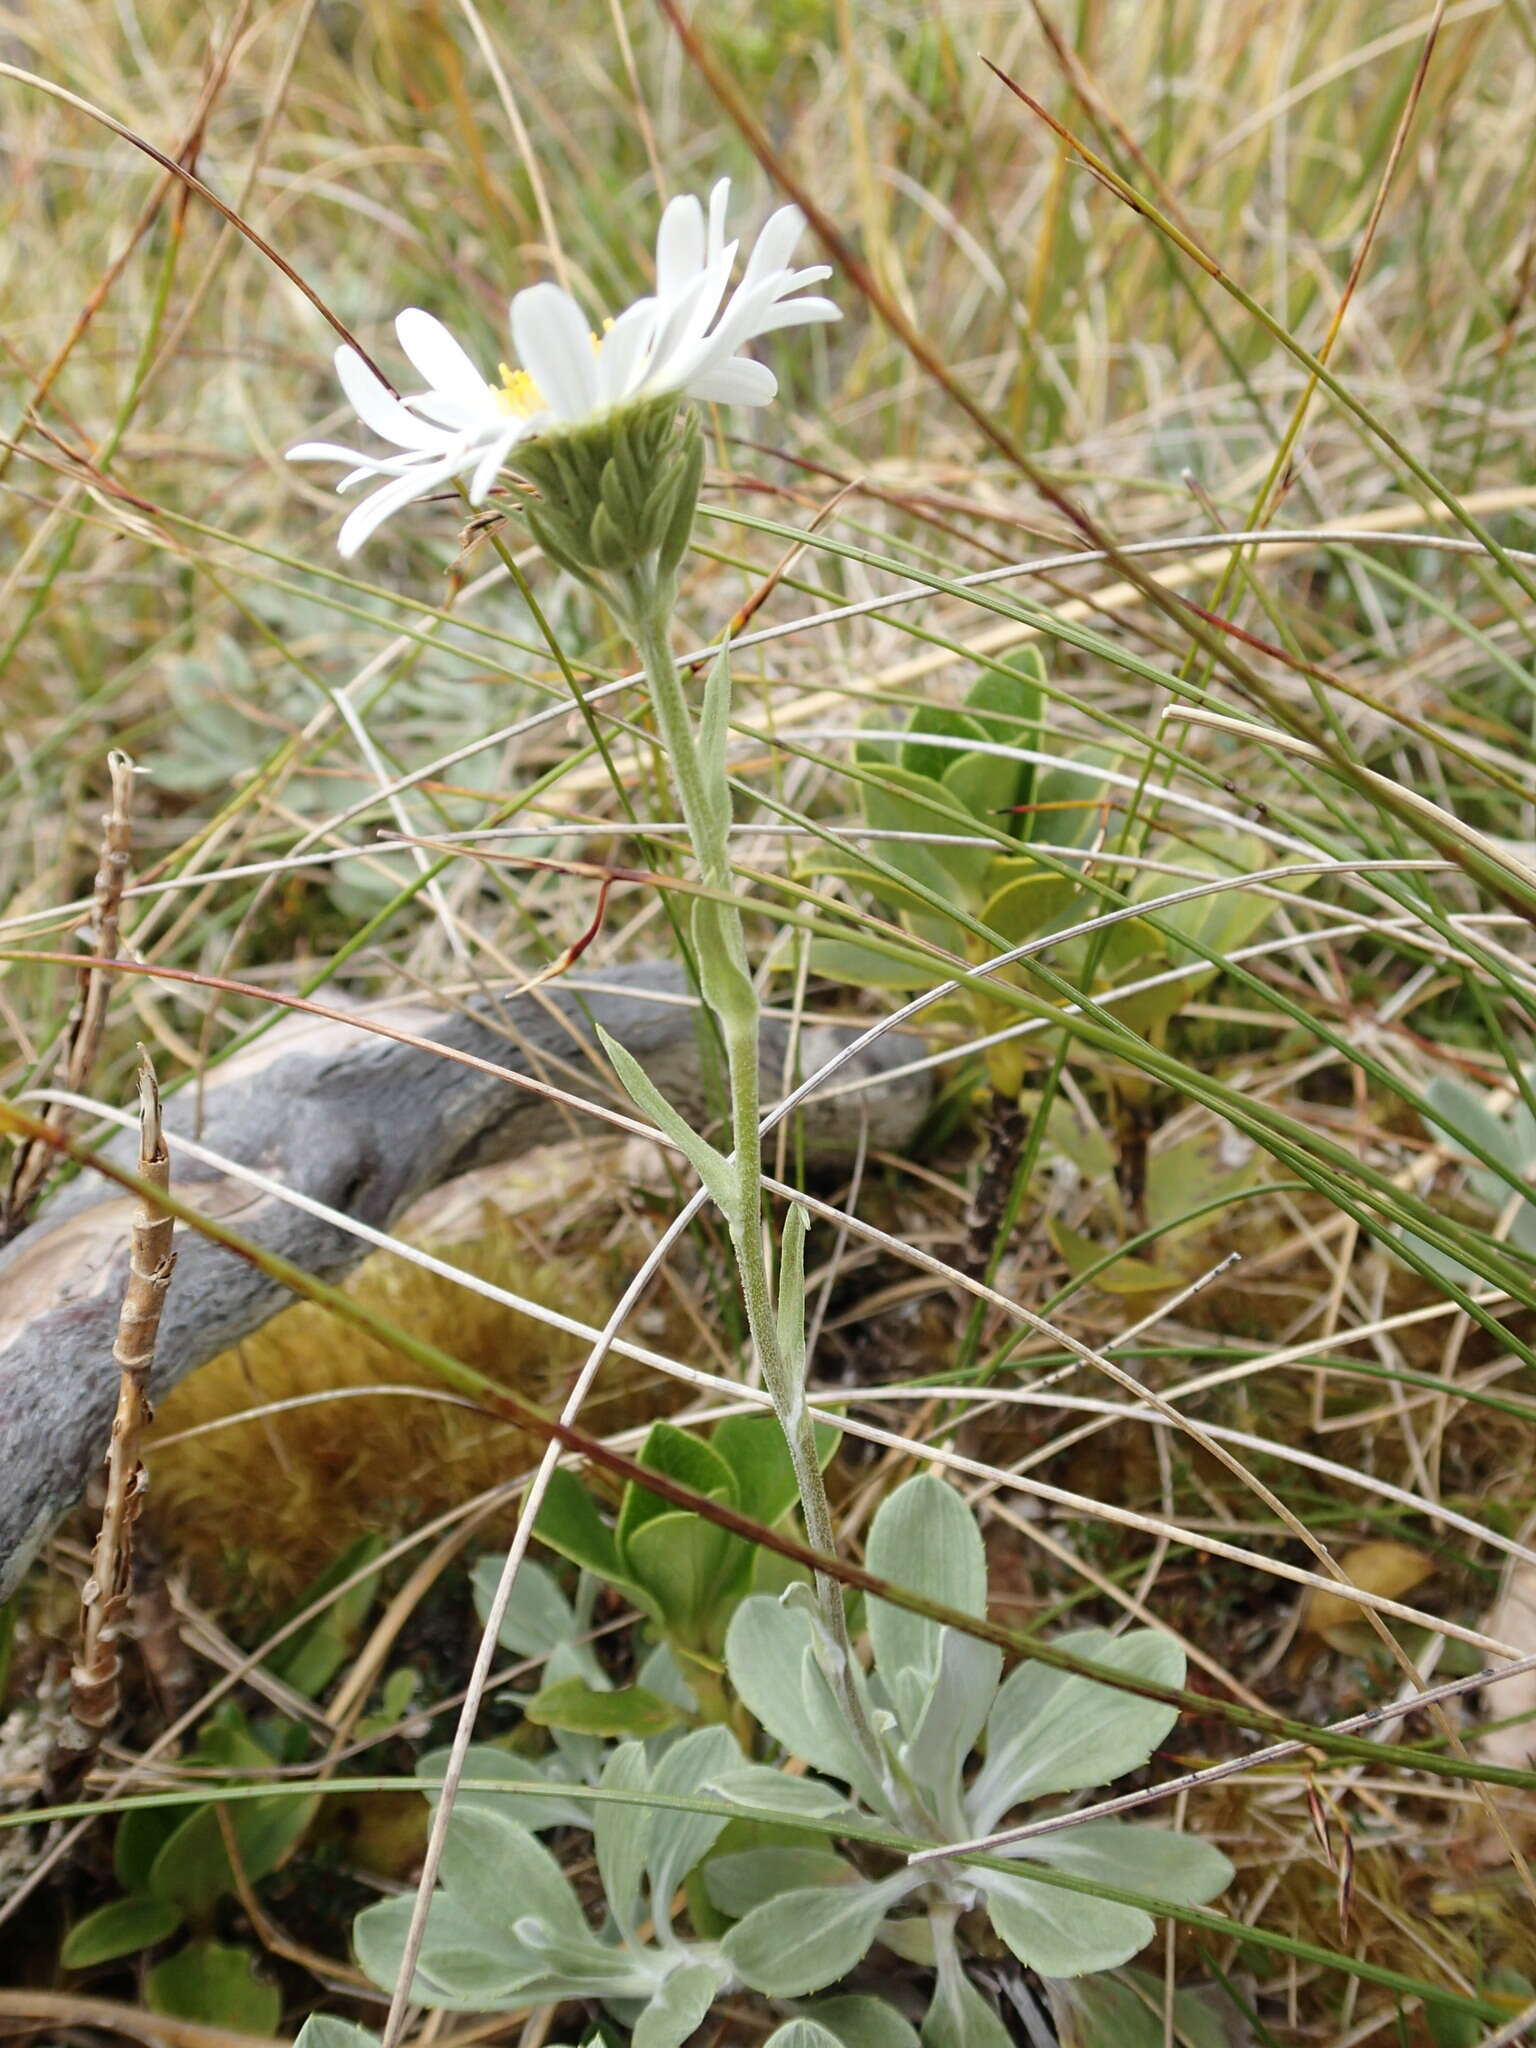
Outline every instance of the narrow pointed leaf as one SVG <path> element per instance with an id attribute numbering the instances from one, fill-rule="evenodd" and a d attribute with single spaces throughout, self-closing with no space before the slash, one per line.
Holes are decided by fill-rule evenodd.
<path id="1" fill-rule="evenodd" d="M 635 1058 L 598 1024 L 595 1030 L 623 1087 L 635 1104 L 685 1155 L 710 1195 L 729 1222 L 735 1215 L 735 1184 L 724 1156 L 693 1130 L 661 1094 Z"/>
<path id="2" fill-rule="evenodd" d="M 1002 1671 L 1002 1653 L 996 1646 L 982 1643 L 948 1628 L 942 1630 L 939 1668 L 907 1750 L 907 1767 L 915 1782 L 943 1797 L 958 1790 L 961 1772 L 987 1718 Z"/>
<path id="3" fill-rule="evenodd" d="M 748 1028 L 758 1013 L 759 1003 L 744 949 L 739 919 L 713 898 L 697 897 L 691 913 L 691 928 L 701 990 L 708 1005 L 726 1025 Z"/>
<path id="4" fill-rule="evenodd" d="M 777 1326 L 779 1345 L 794 1401 L 798 1402 L 803 1394 L 806 1366 L 806 1325 L 804 1257 L 808 1222 L 807 1213 L 799 1203 L 791 1203 L 786 1215 L 781 1239 Z"/>
<path id="5" fill-rule="evenodd" d="M 731 817 L 731 798 L 727 777 L 727 753 L 732 685 L 729 645 L 727 641 L 722 644 L 706 678 L 699 722 L 697 748 L 699 763 L 717 829 L 723 837 Z"/>

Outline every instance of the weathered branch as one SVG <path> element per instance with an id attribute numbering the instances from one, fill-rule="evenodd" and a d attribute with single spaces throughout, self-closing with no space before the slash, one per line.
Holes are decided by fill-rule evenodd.
<path id="1" fill-rule="evenodd" d="M 544 1142 L 591 1134 L 572 1111 L 508 1080 L 353 1025 L 301 1017 L 279 1027 L 213 1072 L 201 1099 L 187 1088 L 166 1103 L 165 1127 L 374 1228 L 387 1228 L 418 1196 L 469 1169 L 511 1159 Z M 107 1442 L 118 1384 L 110 1353 L 127 1276 L 130 1198 L 86 1173 L 63 1189 L 0 1256 L 0 1597 L 4 1597 L 59 1517 L 75 1502 Z M 708 1117 L 708 1062 L 680 970 L 667 964 L 608 969 L 599 987 L 557 986 L 448 1015 L 423 1003 L 380 1005 L 359 1015 L 594 1098 L 605 1091 L 605 1066 L 589 1024 L 593 1019 L 637 1056 L 669 1099 L 694 1121 Z M 286 1304 L 287 1294 L 250 1265 L 189 1230 L 176 1230 L 177 1281 L 164 1307 L 149 1394 L 157 1401 L 186 1374 L 260 1327 Z M 252 1240 L 327 1280 L 345 1275 L 368 1250 L 354 1235 L 181 1155 L 175 1189 Z M 866 1114 L 871 1144 L 899 1148 L 926 1108 L 927 1088 L 911 1079 L 806 1105 L 807 1149 L 828 1159 L 851 1152 Z M 788 1027 L 769 1024 L 764 1031 L 764 1093 L 781 1092 Z M 812 1072 L 848 1034 L 816 1028 L 804 1033 L 799 1064 Z M 881 1043 L 860 1056 L 865 1074 L 877 1074 L 909 1057 L 910 1042 Z M 137 1137 L 123 1132 L 104 1149 L 127 1166 L 135 1162 Z"/>

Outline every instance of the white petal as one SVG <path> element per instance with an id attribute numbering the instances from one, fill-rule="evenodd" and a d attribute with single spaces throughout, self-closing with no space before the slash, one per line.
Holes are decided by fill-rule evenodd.
<path id="1" fill-rule="evenodd" d="M 374 458 L 366 462 L 365 468 L 354 474 L 372 473 L 381 476 L 407 475 L 429 467 L 442 467 L 450 474 L 452 470 L 451 456 L 455 443 L 445 437 L 442 448 L 435 452 L 410 451 L 391 456 Z"/>
<path id="2" fill-rule="evenodd" d="M 681 195 L 670 201 L 663 213 L 658 232 L 656 253 L 657 295 L 664 300 L 689 284 L 696 273 L 703 268 L 706 260 L 706 236 L 703 210 L 698 199 L 692 195 Z"/>
<path id="3" fill-rule="evenodd" d="M 708 338 L 714 360 L 724 360 L 750 341 L 760 330 L 760 324 L 775 301 L 777 273 L 754 284 L 743 282 L 737 288 Z"/>
<path id="4" fill-rule="evenodd" d="M 517 421 L 511 423 L 501 435 L 487 446 L 475 468 L 468 489 L 469 502 L 478 507 L 488 494 L 511 449 L 528 432 L 528 423 Z"/>
<path id="5" fill-rule="evenodd" d="M 349 449 L 341 445 L 317 442 L 299 444 L 286 451 L 284 459 L 288 461 L 317 461 L 339 462 L 356 465 L 361 464 L 370 469 L 376 466 L 372 458 L 359 451 Z"/>
<path id="6" fill-rule="evenodd" d="M 614 323 L 600 343 L 597 364 L 600 404 L 610 407 L 625 401 L 644 381 L 650 365 L 658 318 L 657 300 L 644 297 L 630 306 Z"/>
<path id="7" fill-rule="evenodd" d="M 841 310 L 831 300 L 813 295 L 808 297 L 781 301 L 758 318 L 753 327 L 753 335 L 763 335 L 786 327 L 835 320 L 841 318 Z"/>
<path id="8" fill-rule="evenodd" d="M 409 451 L 387 456 L 373 456 L 332 444 L 302 444 L 286 454 L 289 460 L 325 459 L 357 465 L 334 488 L 341 494 L 365 478 L 387 478 L 410 473 L 442 459 L 419 451 Z"/>
<path id="9" fill-rule="evenodd" d="M 684 339 L 683 345 L 670 351 L 664 368 L 659 362 L 652 383 L 658 387 L 692 389 L 697 380 L 711 374 L 732 360 L 740 347 L 751 340 L 756 330 L 752 302 L 743 307 L 739 291 L 710 334 Z"/>
<path id="10" fill-rule="evenodd" d="M 376 433 L 402 447 L 428 449 L 436 446 L 441 438 L 439 432 L 418 420 L 389 391 L 356 351 L 346 345 L 336 351 L 335 366 L 347 398 L 360 419 Z"/>
<path id="11" fill-rule="evenodd" d="M 780 208 L 769 218 L 751 252 L 743 279 L 743 289 L 753 285 L 768 274 L 786 267 L 805 226 L 804 216 L 798 207 L 791 205 Z"/>
<path id="12" fill-rule="evenodd" d="M 573 423 L 591 416 L 598 404 L 596 356 L 587 322 L 572 297 L 549 282 L 522 290 L 512 300 L 511 319 L 514 344 L 521 363 L 539 389 L 553 414 L 559 419 Z"/>
<path id="13" fill-rule="evenodd" d="M 716 184 L 710 194 L 706 261 L 713 262 L 722 254 L 725 244 L 725 222 L 728 208 L 730 185 L 729 178 L 722 178 Z"/>
<path id="14" fill-rule="evenodd" d="M 734 257 L 734 245 L 729 245 L 719 261 L 698 273 L 687 288 L 675 295 L 670 304 L 660 309 L 646 385 L 650 390 L 680 389 L 694 369 L 707 327 L 719 308 Z"/>
<path id="15" fill-rule="evenodd" d="M 703 401 L 757 405 L 770 403 L 777 394 L 777 379 L 767 367 L 748 358 L 740 357 L 704 371 L 685 386 L 687 396 Z"/>
<path id="16" fill-rule="evenodd" d="M 409 397 L 405 402 L 411 411 L 456 433 L 473 432 L 478 433 L 507 417 L 490 393 L 485 394 L 477 405 L 471 405 L 454 396 L 432 391 Z"/>
<path id="17" fill-rule="evenodd" d="M 779 271 L 750 284 L 742 282 L 708 340 L 709 355 L 688 365 L 690 378 L 707 365 L 727 358 L 753 339 L 781 327 L 840 316 L 832 301 L 821 298 L 785 301 L 781 295 L 793 273 Z M 794 306 L 807 306 L 814 310 L 800 313 L 787 310 Z"/>
<path id="18" fill-rule="evenodd" d="M 396 319 L 396 330 L 402 349 L 433 392 L 452 399 L 468 408 L 484 407 L 488 394 L 487 384 L 464 349 L 442 323 L 420 308 L 406 308 Z"/>
<path id="19" fill-rule="evenodd" d="M 445 479 L 440 469 L 433 468 L 392 480 L 359 504 L 343 523 L 337 539 L 338 550 L 343 558 L 351 558 L 383 521 L 408 503 L 432 490 Z"/>

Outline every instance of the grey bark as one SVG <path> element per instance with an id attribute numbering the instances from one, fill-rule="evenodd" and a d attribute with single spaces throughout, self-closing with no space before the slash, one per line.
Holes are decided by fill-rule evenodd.
<path id="1" fill-rule="evenodd" d="M 248 1239 L 323 1279 L 338 1280 L 359 1263 L 369 1247 L 344 1231 L 176 1152 L 178 1133 L 375 1228 L 386 1228 L 420 1195 L 470 1169 L 508 1160 L 543 1142 L 591 1134 L 578 1114 L 506 1080 L 346 1024 L 296 1016 L 212 1072 L 201 1101 L 185 1089 L 165 1105 L 174 1190 Z M 7 1595 L 59 1517 L 73 1505 L 106 1448 L 117 1384 L 111 1346 L 126 1273 L 131 1197 L 85 1170 L 0 1254 L 0 1597 Z M 424 1003 L 379 1005 L 362 1014 L 595 1099 L 613 1091 L 588 1021 L 594 1019 L 636 1055 L 666 1096 L 695 1123 L 707 1116 L 708 1059 L 680 969 L 650 964 L 605 970 L 601 985 L 582 990 L 567 983 L 450 1014 Z M 269 1321 L 292 1297 L 242 1259 L 182 1226 L 176 1231 L 177 1263 L 159 1335 L 151 1392 L 156 1400 L 190 1372 Z M 875 1085 L 804 1109 L 807 1149 L 827 1160 L 849 1155 L 863 1126 L 872 1145 L 899 1149 L 923 1114 L 928 1094 L 922 1082 L 879 1083 L 879 1074 L 909 1057 L 910 1045 L 881 1040 L 838 1078 L 862 1071 Z M 782 1091 L 787 1027 L 769 1022 L 764 1026 L 763 1091 L 770 1101 Z M 813 1072 L 850 1034 L 820 1026 L 802 1035 L 800 1068 Z M 138 1140 L 126 1131 L 101 1149 L 132 1168 Z"/>

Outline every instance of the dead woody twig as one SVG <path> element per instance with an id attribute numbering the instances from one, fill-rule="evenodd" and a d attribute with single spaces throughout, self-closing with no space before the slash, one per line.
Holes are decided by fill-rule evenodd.
<path id="1" fill-rule="evenodd" d="M 90 1575 L 83 1590 L 80 1651 L 71 1674 L 71 1710 L 55 1750 L 50 1775 L 56 1787 L 64 1779 L 78 1784 L 119 1709 L 120 1642 L 131 1593 L 132 1530 L 147 1484 L 139 1453 L 140 1436 L 151 1418 L 148 1386 L 162 1310 L 176 1257 L 172 1247 L 173 1219 L 147 1200 L 136 1202 L 131 1230 L 129 1271 L 113 1352 L 121 1377 L 107 1460 L 106 1499 Z M 162 1129 L 159 1091 L 148 1055 L 141 1046 L 139 1073 L 140 1121 L 139 1173 L 159 1189 L 169 1189 L 169 1155 Z"/>
<path id="2" fill-rule="evenodd" d="M 112 788 L 109 806 L 103 816 L 100 855 L 94 884 L 92 924 L 84 937 L 99 959 L 113 960 L 119 953 L 121 902 L 131 858 L 135 765 L 127 754 L 115 749 L 107 755 Z M 59 1085 L 74 1093 L 84 1093 L 101 1045 L 113 972 L 100 966 L 80 969 L 78 991 L 58 1067 Z M 36 1141 L 23 1147 L 16 1157 L 9 1186 L 0 1209 L 0 1244 L 12 1238 L 25 1222 L 31 1206 L 57 1159 L 50 1146 Z M 46 1113 L 53 1128 L 67 1129 L 73 1112 L 56 1103 Z"/>

